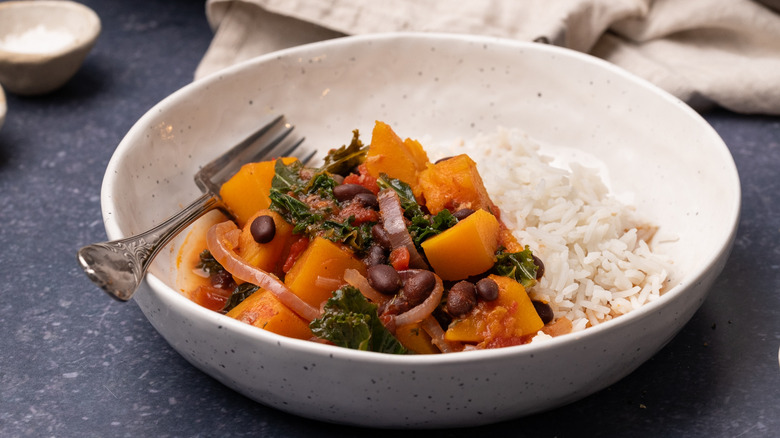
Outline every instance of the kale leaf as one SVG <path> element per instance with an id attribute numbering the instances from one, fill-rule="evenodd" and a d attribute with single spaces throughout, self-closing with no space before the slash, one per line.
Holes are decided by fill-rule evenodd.
<path id="1" fill-rule="evenodd" d="M 435 216 L 430 218 L 427 216 L 414 216 L 408 229 L 415 245 L 419 248 L 424 241 L 450 228 L 456 224 L 459 220 L 448 210 L 444 209 Z"/>
<path id="2" fill-rule="evenodd" d="M 359 132 L 356 128 L 353 132 L 353 137 L 349 146 L 345 145 L 337 149 L 330 150 L 324 159 L 324 165 L 320 169 L 327 172 L 344 176 L 348 175 L 352 169 L 364 162 L 367 154 L 368 147 L 363 145 L 359 137 Z"/>
<path id="3" fill-rule="evenodd" d="M 224 270 L 224 267 L 216 260 L 208 249 L 204 249 L 199 255 L 199 262 L 197 263 L 196 268 L 200 269 L 209 274 L 217 273 L 218 272 Z"/>
<path id="4" fill-rule="evenodd" d="M 527 245 L 523 251 L 514 253 L 507 253 L 501 248 L 496 254 L 497 260 L 493 268 L 493 272 L 498 275 L 505 276 L 513 279 L 520 283 L 527 288 L 536 284 L 536 274 L 538 268 L 534 261 L 532 252 Z"/>
<path id="5" fill-rule="evenodd" d="M 335 196 L 333 193 L 333 189 L 337 184 L 333 178 L 326 173 L 319 173 L 312 177 L 306 187 L 305 192 L 309 194 L 317 193 L 321 198 L 335 200 Z"/>
<path id="6" fill-rule="evenodd" d="M 372 222 L 365 222 L 356 226 L 351 224 L 355 217 L 351 216 L 343 223 L 331 220 L 325 220 L 320 225 L 321 230 L 323 230 L 322 236 L 334 242 L 341 242 L 349 246 L 358 254 L 363 254 L 370 246 L 373 240 L 371 232 L 371 227 L 375 224 Z"/>
<path id="7" fill-rule="evenodd" d="M 271 203 L 271 209 L 282 215 L 285 220 L 293 225 L 293 234 L 306 234 L 310 236 L 317 234 L 332 241 L 344 243 L 360 254 L 366 251 L 372 242 L 370 227 L 374 223 L 365 223 L 358 226 L 353 226 L 354 217 L 351 216 L 341 222 L 330 219 L 334 208 L 338 203 L 332 189 L 338 184 L 327 171 L 314 169 L 305 169 L 305 173 L 315 172 L 310 177 L 301 175 L 304 168 L 298 161 L 285 165 L 280 159 L 275 164 L 275 173 L 269 195 Z M 304 200 L 311 198 L 332 202 L 330 207 L 328 202 L 321 203 L 323 207 L 314 208 Z"/>
<path id="8" fill-rule="evenodd" d="M 333 292 L 333 296 L 325 303 L 323 315 L 310 323 L 310 327 L 314 335 L 330 341 L 339 346 L 358 350 L 397 354 L 407 354 L 411 353 L 384 327 L 378 316 L 376 305 L 368 301 L 357 288 L 350 286 L 345 286 Z"/>
<path id="9" fill-rule="evenodd" d="M 242 283 L 235 288 L 232 292 L 230 296 L 222 310 L 222 313 L 227 313 L 259 289 L 259 287 L 253 284 L 249 283 Z"/>
<path id="10" fill-rule="evenodd" d="M 404 216 L 411 221 L 407 228 L 412 239 L 415 245 L 419 250 L 423 241 L 438 234 L 455 225 L 458 221 L 449 210 L 444 209 L 434 216 L 425 213 L 417 202 L 412 189 L 408 184 L 400 180 L 388 177 L 384 172 L 377 180 L 378 185 L 384 189 L 391 188 L 398 194 L 401 206 L 404 211 Z"/>
<path id="11" fill-rule="evenodd" d="M 284 163 L 281 159 L 277 159 L 274 167 L 275 173 L 272 182 L 271 188 L 280 192 L 285 193 L 291 192 L 296 193 L 298 192 L 307 185 L 307 181 L 302 179 L 300 173 L 304 166 L 300 161 L 296 160 L 288 165 Z"/>
<path id="12" fill-rule="evenodd" d="M 309 231 L 309 228 L 322 221 L 324 215 L 312 212 L 307 204 L 290 195 L 281 192 L 272 188 L 269 195 L 272 209 L 282 215 L 285 220 L 294 225 L 293 234 L 301 234 Z"/>
<path id="13" fill-rule="evenodd" d="M 425 216 L 421 208 L 417 202 L 412 189 L 410 185 L 398 179 L 390 178 L 386 173 L 381 173 L 377 181 L 378 186 L 383 189 L 389 188 L 394 190 L 398 195 L 402 209 L 404 210 L 404 214 L 407 218 L 411 219 L 417 216 Z"/>

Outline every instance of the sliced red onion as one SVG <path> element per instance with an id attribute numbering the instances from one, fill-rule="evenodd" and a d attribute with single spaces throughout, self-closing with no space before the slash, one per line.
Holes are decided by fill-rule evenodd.
<path id="1" fill-rule="evenodd" d="M 397 326 L 401 326 L 419 322 L 431 315 L 440 303 L 444 291 L 442 280 L 438 275 L 434 274 L 435 280 L 435 286 L 427 298 L 420 304 L 405 312 L 395 316 L 395 322 Z M 413 269 L 406 272 L 413 271 L 410 273 L 414 273 Z"/>
<path id="2" fill-rule="evenodd" d="M 272 293 L 284 305 L 307 321 L 312 321 L 319 316 L 320 311 L 301 299 L 273 274 L 266 272 L 247 263 L 233 251 L 237 243 L 240 230 L 231 220 L 213 225 L 207 232 L 207 247 L 217 261 L 237 279 L 254 284 Z"/>
<path id="3" fill-rule="evenodd" d="M 368 299 L 377 304 L 383 303 L 389 298 L 374 289 L 368 282 L 368 280 L 355 269 L 346 269 L 343 278 L 349 284 L 355 287 Z"/>
<path id="4" fill-rule="evenodd" d="M 431 315 L 422 320 L 420 324 L 424 331 L 428 333 L 431 337 L 432 343 L 443 353 L 449 353 L 463 350 L 462 346 L 457 343 L 450 343 L 444 339 L 445 332 L 433 316 Z"/>
<path id="5" fill-rule="evenodd" d="M 403 212 L 398 195 L 393 189 L 384 189 L 378 193 L 378 199 L 383 225 L 389 236 L 392 248 L 402 247 L 406 247 L 410 255 L 409 267 L 419 269 L 429 269 L 428 265 L 420 255 L 415 246 L 409 234 L 404 221 Z"/>
<path id="6" fill-rule="evenodd" d="M 327 288 L 333 291 L 337 289 L 345 283 L 337 278 L 333 278 L 321 276 L 318 275 L 315 280 L 314 283 L 315 286 L 323 288 Z"/>

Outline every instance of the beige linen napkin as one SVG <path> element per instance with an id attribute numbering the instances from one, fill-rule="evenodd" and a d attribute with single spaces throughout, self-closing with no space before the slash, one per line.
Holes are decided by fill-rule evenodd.
<path id="1" fill-rule="evenodd" d="M 463 1 L 405 0 L 362 1 L 358 0 L 208 0 L 206 13 L 215 35 L 195 74 L 196 79 L 231 65 L 271 51 L 342 36 L 377 32 L 418 31 L 464 33 L 504 37 L 525 41 L 541 41 L 592 54 L 645 78 L 700 109 L 715 104 L 742 113 L 780 114 L 780 15 L 775 10 L 778 0 L 478 0 Z"/>

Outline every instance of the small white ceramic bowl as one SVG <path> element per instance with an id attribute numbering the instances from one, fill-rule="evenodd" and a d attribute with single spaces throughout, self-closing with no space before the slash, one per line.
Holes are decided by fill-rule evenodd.
<path id="1" fill-rule="evenodd" d="M 191 176 L 203 165 L 274 114 L 283 114 L 322 151 L 348 142 L 355 127 L 367 135 L 376 119 L 388 122 L 401 136 L 444 141 L 495 131 L 498 126 L 520 128 L 541 143 L 568 147 L 559 150 L 596 156 L 607 170 L 613 187 L 634 194 L 635 205 L 665 231 L 680 237 L 660 250 L 674 259 L 676 272 L 669 291 L 657 300 L 633 312 L 597 326 L 537 344 L 445 355 L 397 356 L 357 351 L 281 337 L 199 307 L 175 291 L 177 243 L 160 255 L 135 299 L 151 323 L 183 357 L 224 384 L 266 405 L 313 419 L 375 427 L 463 427 L 495 422 L 546 410 L 580 399 L 611 384 L 630 373 L 664 346 L 696 312 L 726 261 L 735 234 L 740 204 L 740 185 L 733 159 L 719 136 L 696 112 L 674 97 L 612 65 L 589 56 L 551 46 L 480 37 L 428 34 L 389 34 L 345 38 L 300 47 L 260 57 L 191 84 L 156 105 L 135 124 L 118 147 L 106 170 L 102 194 L 103 219 L 110 239 L 135 234 L 158 223 L 199 195 Z"/>
<path id="2" fill-rule="evenodd" d="M 101 29 L 100 19 L 94 11 L 84 5 L 69 1 L 8 1 L 0 4 L 0 82 L 8 92 L 21 95 L 40 95 L 56 90 L 66 83 L 79 69 L 88 53 L 94 45 Z"/>

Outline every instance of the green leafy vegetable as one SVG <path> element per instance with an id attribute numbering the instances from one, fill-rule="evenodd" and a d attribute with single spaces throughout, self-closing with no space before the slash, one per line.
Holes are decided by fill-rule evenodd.
<path id="1" fill-rule="evenodd" d="M 333 193 L 333 188 L 337 185 L 334 179 L 325 173 L 320 173 L 311 178 L 311 179 L 305 190 L 307 194 L 317 193 L 321 198 L 335 200 L 335 197 Z"/>
<path id="2" fill-rule="evenodd" d="M 353 137 L 349 145 L 345 145 L 337 149 L 330 150 L 324 159 L 324 164 L 321 170 L 336 174 L 346 176 L 355 167 L 363 163 L 366 157 L 368 147 L 363 145 L 362 141 L 359 138 L 359 132 L 356 128 L 353 132 Z"/>
<path id="3" fill-rule="evenodd" d="M 333 189 L 338 183 L 324 170 L 313 170 L 314 174 L 310 177 L 301 175 L 312 172 L 311 168 L 305 170 L 299 161 L 286 165 L 280 159 L 275 164 L 275 173 L 269 195 L 272 209 L 282 215 L 286 221 L 293 224 L 293 234 L 319 235 L 332 241 L 346 243 L 358 254 L 365 253 L 372 241 L 370 227 L 374 223 L 366 223 L 353 227 L 354 216 L 339 221 L 331 219 L 338 207 L 338 202 L 333 193 Z M 319 205 L 316 209 L 312 205 Z"/>
<path id="4" fill-rule="evenodd" d="M 227 313 L 259 289 L 259 287 L 253 284 L 249 283 L 242 283 L 235 288 L 232 292 L 221 313 Z"/>
<path id="5" fill-rule="evenodd" d="M 295 161 L 289 164 L 284 164 L 282 160 L 276 160 L 274 168 L 275 172 L 272 182 L 271 191 L 277 191 L 283 193 L 290 193 L 298 195 L 316 194 L 325 199 L 335 200 L 332 190 L 336 185 L 335 181 L 327 172 L 321 171 L 313 173 L 305 178 L 301 175 L 304 167 L 299 161 Z"/>
<path id="6" fill-rule="evenodd" d="M 443 210 L 433 217 L 431 215 L 425 214 L 417 202 L 411 187 L 406 183 L 400 180 L 388 177 L 386 174 L 381 174 L 377 181 L 378 185 L 384 189 L 389 188 L 394 190 L 398 194 L 401 206 L 404 211 L 404 216 L 410 220 L 410 225 L 407 227 L 410 235 L 416 247 L 421 251 L 421 245 L 423 241 L 438 234 L 455 225 L 458 221 L 449 210 Z"/>
<path id="7" fill-rule="evenodd" d="M 356 226 L 352 225 L 354 217 L 350 216 L 346 221 L 342 223 L 330 220 L 323 221 L 320 227 L 323 231 L 322 236 L 334 242 L 341 242 L 351 247 L 356 253 L 361 254 L 367 250 L 373 240 L 371 229 L 373 222 L 366 222 Z"/>
<path id="8" fill-rule="evenodd" d="M 532 253 L 527 245 L 523 251 L 514 253 L 507 253 L 500 249 L 496 254 L 497 260 L 493 268 L 494 273 L 511 278 L 522 284 L 526 288 L 533 286 L 536 282 L 536 273 L 538 268 L 534 261 Z"/>
<path id="9" fill-rule="evenodd" d="M 224 270 L 224 267 L 216 260 L 208 249 L 204 249 L 199 255 L 199 261 L 196 266 L 196 268 L 200 269 L 209 274 L 217 273 Z"/>
<path id="10" fill-rule="evenodd" d="M 333 292 L 333 296 L 326 302 L 322 316 L 309 324 L 314 335 L 330 341 L 339 346 L 360 350 L 396 354 L 408 354 L 409 352 L 382 324 L 377 314 L 377 306 L 366 299 L 357 288 L 350 286 L 345 286 Z"/>
<path id="11" fill-rule="evenodd" d="M 414 243 L 420 249 L 422 242 L 454 226 L 458 221 L 456 217 L 452 215 L 449 210 L 444 209 L 430 219 L 428 216 L 415 216 L 412 220 L 408 228 Z"/>
<path id="12" fill-rule="evenodd" d="M 307 204 L 290 195 L 286 194 L 272 188 L 269 195 L 271 202 L 271 209 L 281 214 L 286 221 L 294 225 L 293 234 L 311 233 L 310 228 L 324 219 L 322 214 L 318 214 L 312 211 Z"/>
<path id="13" fill-rule="evenodd" d="M 398 194 L 401 206 L 406 217 L 411 219 L 417 216 L 425 216 L 421 208 L 417 202 L 411 187 L 406 183 L 398 179 L 392 178 L 382 172 L 377 180 L 378 186 L 383 189 L 389 188 L 394 190 Z"/>
<path id="14" fill-rule="evenodd" d="M 304 166 L 300 161 L 296 160 L 287 165 L 280 159 L 277 159 L 274 166 L 275 172 L 271 186 L 272 190 L 276 190 L 283 193 L 291 192 L 296 193 L 298 192 L 307 185 L 307 181 L 302 179 L 300 173 Z"/>

